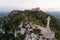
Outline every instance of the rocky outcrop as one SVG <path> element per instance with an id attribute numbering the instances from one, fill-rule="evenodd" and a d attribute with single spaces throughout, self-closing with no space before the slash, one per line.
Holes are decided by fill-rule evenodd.
<path id="1" fill-rule="evenodd" d="M 35 24 L 32 24 L 32 22 L 27 21 L 24 23 L 23 21 L 19 26 L 19 28 L 22 30 L 15 31 L 15 37 L 19 37 L 17 35 L 17 33 L 20 33 L 22 35 L 26 35 L 25 39 L 23 40 L 56 40 L 55 36 L 55 32 L 51 30 L 50 29 L 49 25 L 50 21 L 50 17 L 48 17 L 47 20 L 47 27 L 43 27 L 39 25 Z M 32 31 L 33 31 L 33 29 L 39 29 L 41 33 L 40 32 L 41 35 L 33 33 L 34 32 L 29 32 Z M 26 16 L 26 21 L 28 19 Z M 38 28 L 36 28 L 36 27 L 37 27 Z"/>

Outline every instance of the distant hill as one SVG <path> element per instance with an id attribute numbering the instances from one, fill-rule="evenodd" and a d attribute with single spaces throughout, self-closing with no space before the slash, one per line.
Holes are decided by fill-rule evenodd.
<path id="1" fill-rule="evenodd" d="M 0 12 L 0 17 L 1 17 L 5 16 L 9 14 L 9 12 Z"/>
<path id="2" fill-rule="evenodd" d="M 42 11 L 29 11 L 29 10 L 25 10 L 25 11 L 14 10 L 10 12 L 7 16 L 0 18 L 0 28 L 1 28 L 5 30 L 5 35 L 3 35 L 5 39 L 8 39 L 8 37 L 10 37 L 9 39 L 14 39 L 15 40 L 16 39 L 17 40 L 17 38 L 13 38 L 13 35 L 12 38 L 10 37 L 10 35 L 7 33 L 10 32 L 12 30 L 14 31 L 15 29 L 18 28 L 18 27 L 22 21 L 25 22 L 26 20 L 25 20 L 25 17 L 23 16 L 23 12 L 29 19 L 28 19 L 30 22 L 33 22 L 33 24 L 37 24 L 46 27 L 46 22 L 47 22 L 46 18 L 49 16 L 51 17 L 51 23 L 50 23 L 50 26 L 52 31 L 53 30 L 56 33 L 56 37 L 57 39 L 60 40 L 60 22 L 58 21 L 59 20 L 54 17 L 54 16 L 48 14 Z M 20 38 L 18 38 L 18 40 L 20 40 L 20 39 L 23 40 L 23 39 L 21 39 L 21 37 Z M 7 35 L 8 35 L 8 36 Z M 6 36 L 7 36 L 7 37 Z M 23 38 L 24 38 L 24 37 Z M 3 38 L 2 39 L 3 39 Z"/>
<path id="3" fill-rule="evenodd" d="M 45 12 L 54 16 L 58 19 L 60 19 L 60 12 L 58 11 L 47 11 Z"/>
<path id="4" fill-rule="evenodd" d="M 0 17 L 6 16 L 8 14 L 0 14 Z"/>

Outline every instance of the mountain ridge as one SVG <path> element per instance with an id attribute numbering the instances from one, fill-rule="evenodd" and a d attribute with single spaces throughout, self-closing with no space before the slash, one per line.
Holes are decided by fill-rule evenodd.
<path id="1" fill-rule="evenodd" d="M 0 27 L 2 27 L 4 30 L 6 34 L 8 34 L 8 32 L 10 32 L 11 30 L 15 30 L 23 20 L 23 21 L 26 22 L 26 20 L 25 20 L 26 18 L 23 16 L 23 13 L 30 19 L 28 19 L 30 22 L 33 22 L 33 24 L 37 24 L 45 27 L 46 26 L 46 23 L 47 22 L 46 19 L 49 16 L 51 17 L 51 23 L 50 23 L 50 26 L 52 30 L 54 30 L 56 32 L 56 38 L 59 40 L 59 38 L 60 36 L 59 36 L 60 34 L 59 34 L 60 29 L 59 29 L 59 25 L 58 26 L 59 23 L 58 20 L 55 17 L 45 13 L 45 12 L 42 11 L 29 11 L 29 10 L 25 10 L 25 11 L 14 10 L 10 12 L 8 15 L 2 18 L 1 18 L 1 20 L 0 20 Z M 1 26 L 2 25 L 2 26 Z M 56 30 L 56 31 L 55 30 Z M 58 31 L 59 30 L 59 31 Z M 7 36 L 7 35 L 6 36 Z"/>

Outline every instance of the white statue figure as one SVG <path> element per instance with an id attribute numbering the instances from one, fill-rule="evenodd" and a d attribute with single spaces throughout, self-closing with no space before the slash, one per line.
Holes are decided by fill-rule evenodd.
<path id="1" fill-rule="evenodd" d="M 50 30 L 50 28 L 49 24 L 51 19 L 50 16 L 48 16 L 47 21 L 47 25 L 46 29 Z"/>

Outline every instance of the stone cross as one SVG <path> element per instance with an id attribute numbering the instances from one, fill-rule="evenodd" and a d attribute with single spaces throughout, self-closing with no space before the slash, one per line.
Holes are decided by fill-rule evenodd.
<path id="1" fill-rule="evenodd" d="M 47 21 L 47 27 L 45 28 L 50 29 L 49 25 L 51 18 L 50 20 L 50 16 L 48 16 Z"/>

